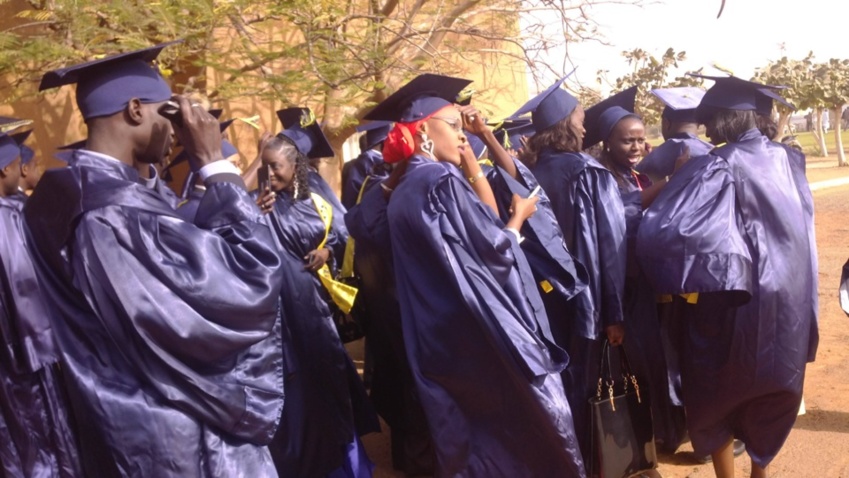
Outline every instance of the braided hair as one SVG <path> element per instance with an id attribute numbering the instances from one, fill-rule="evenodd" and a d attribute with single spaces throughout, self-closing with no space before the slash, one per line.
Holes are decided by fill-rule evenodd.
<path id="1" fill-rule="evenodd" d="M 265 148 L 270 151 L 280 153 L 289 161 L 294 164 L 295 173 L 293 179 L 295 187 L 295 192 L 294 199 L 298 200 L 309 198 L 310 193 L 309 180 L 309 161 L 307 157 L 299 151 L 294 142 L 289 138 L 283 135 L 279 134 L 269 140 Z"/>

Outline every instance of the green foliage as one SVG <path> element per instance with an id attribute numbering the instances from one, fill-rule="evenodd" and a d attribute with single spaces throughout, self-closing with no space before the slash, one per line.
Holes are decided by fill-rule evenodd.
<path id="1" fill-rule="evenodd" d="M 27 9 L 10 12 L 0 32 L 0 65 L 6 82 L 0 85 L 0 100 L 7 103 L 36 95 L 37 83 L 43 71 L 181 37 L 185 42 L 164 51 L 159 60 L 164 70 L 173 72 L 172 83 L 177 91 L 199 91 L 218 104 L 236 97 L 262 102 L 312 105 L 325 122 L 333 142 L 350 134 L 353 122 L 405 80 L 425 71 L 459 75 L 479 70 L 495 58 L 510 58 L 536 69 L 557 69 L 537 62 L 537 53 L 596 34 L 592 20 L 586 16 L 586 7 L 603 0 L 526 1 L 500 0 L 285 0 L 171 0 L 139 1 L 52 0 L 48 2 L 28 2 Z M 569 33 L 554 39 L 541 27 L 549 18 L 519 29 L 518 18 L 524 11 L 543 9 L 557 17 Z M 0 0 L 0 11 L 11 11 L 10 5 Z"/>
<path id="2" fill-rule="evenodd" d="M 642 116 L 644 121 L 648 125 L 656 125 L 660 123 L 660 118 L 663 108 L 663 104 L 649 92 L 653 89 L 686 86 L 702 86 L 702 79 L 684 75 L 676 77 L 670 79 L 672 69 L 678 69 L 680 63 L 686 60 L 686 51 L 676 52 L 673 48 L 669 48 L 659 59 L 640 48 L 629 51 L 623 51 L 622 55 L 633 69 L 630 73 L 615 80 L 612 85 L 613 93 L 619 92 L 635 85 L 639 87 L 636 102 L 636 112 Z M 607 72 L 599 71 L 599 78 Z"/>

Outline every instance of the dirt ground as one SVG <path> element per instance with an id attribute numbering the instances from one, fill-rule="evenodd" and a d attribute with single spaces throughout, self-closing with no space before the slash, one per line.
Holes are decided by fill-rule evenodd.
<path id="1" fill-rule="evenodd" d="M 806 414 L 799 417 L 794 428 L 781 452 L 772 464 L 769 471 L 772 477 L 822 477 L 849 478 L 849 346 L 849 327 L 849 320 L 839 307 L 837 293 L 842 266 L 849 256 L 849 185 L 849 184 L 814 191 L 819 268 L 820 342 L 816 363 L 808 364 L 805 391 Z M 691 448 L 686 444 L 674 455 L 661 455 L 659 471 L 666 478 L 706 478 L 715 476 L 711 465 L 694 465 L 690 459 Z M 369 455 L 376 464 L 375 478 L 399 478 L 405 475 L 392 470 L 389 452 L 389 432 L 363 437 Z M 849 168 L 837 168 L 835 158 L 823 159 L 812 158 L 808 162 L 808 177 L 810 183 L 849 176 Z M 744 455 L 736 460 L 737 476 L 748 476 L 750 469 L 749 459 Z"/>

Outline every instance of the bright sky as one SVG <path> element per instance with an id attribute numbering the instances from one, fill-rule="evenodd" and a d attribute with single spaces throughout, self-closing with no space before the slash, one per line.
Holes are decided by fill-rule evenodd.
<path id="1" fill-rule="evenodd" d="M 641 7 L 618 5 L 604 5 L 593 8 L 590 12 L 610 46 L 592 42 L 569 45 L 569 55 L 577 67 L 576 78 L 583 85 L 595 87 L 596 70 L 609 69 L 608 80 L 612 80 L 630 71 L 621 51 L 640 47 L 659 58 L 669 47 L 688 53 L 681 73 L 704 67 L 707 74 L 721 74 L 710 66 L 714 62 L 733 71 L 735 75 L 749 79 L 756 68 L 785 55 L 800 59 L 812 50 L 819 61 L 849 57 L 849 3 L 844 0 L 728 0 L 721 18 L 715 19 L 722 0 L 664 0 Z M 552 52 L 552 58 L 562 58 L 562 52 Z M 552 77 L 548 84 L 538 85 L 542 90 L 554 81 Z"/>

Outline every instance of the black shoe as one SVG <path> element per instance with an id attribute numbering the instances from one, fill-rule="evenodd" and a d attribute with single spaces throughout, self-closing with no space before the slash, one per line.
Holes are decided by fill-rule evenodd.
<path id="1" fill-rule="evenodd" d="M 733 444 L 733 453 L 735 458 L 743 454 L 746 450 L 745 443 L 738 439 L 734 439 Z M 706 464 L 712 462 L 712 456 L 708 455 L 702 456 L 694 455 L 695 461 L 701 464 Z"/>

